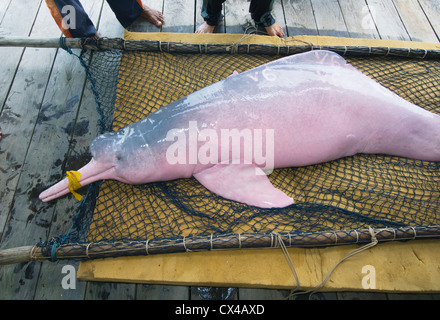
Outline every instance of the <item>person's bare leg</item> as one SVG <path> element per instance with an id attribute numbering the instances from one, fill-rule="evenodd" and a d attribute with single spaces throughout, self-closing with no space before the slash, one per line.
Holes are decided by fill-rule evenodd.
<path id="1" fill-rule="evenodd" d="M 215 26 L 213 26 L 209 25 L 206 21 L 201 25 L 199 26 L 195 32 L 196 33 L 213 33 L 215 28 Z"/>
<path id="2" fill-rule="evenodd" d="M 275 22 L 275 23 L 270 26 L 266 27 L 265 26 L 266 32 L 267 32 L 269 36 L 277 36 L 281 38 L 284 37 L 284 33 L 283 29 L 279 24 Z"/>
<path id="3" fill-rule="evenodd" d="M 164 22 L 164 18 L 161 12 L 157 10 L 150 8 L 144 5 L 144 8 L 142 14 L 141 12 L 141 17 L 142 17 L 148 21 L 153 24 L 157 27 L 161 27 Z"/>

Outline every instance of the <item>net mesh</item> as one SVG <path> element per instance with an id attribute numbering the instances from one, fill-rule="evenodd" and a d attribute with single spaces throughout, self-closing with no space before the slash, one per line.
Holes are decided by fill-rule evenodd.
<path id="1" fill-rule="evenodd" d="M 332 230 L 345 230 L 388 227 L 440 225 L 440 184 L 439 163 L 414 160 L 382 155 L 356 155 L 334 161 L 308 167 L 276 169 L 269 177 L 273 185 L 295 199 L 295 204 L 286 208 L 262 209 L 224 199 L 210 192 L 193 178 L 134 186 L 109 180 L 92 185 L 69 234 L 63 238 L 63 242 L 115 242 L 154 239 L 172 239 L 197 235 L 213 235 L 244 233 L 311 233 Z M 228 76 L 235 70 L 241 72 L 278 58 L 274 56 L 232 54 L 175 54 L 134 51 L 110 50 L 96 53 L 83 53 L 80 57 L 87 69 L 98 102 L 103 131 L 116 130 L 141 119 L 163 106 Z M 404 98 L 432 112 L 440 113 L 440 62 L 436 60 L 376 57 L 347 58 L 349 63 Z"/>

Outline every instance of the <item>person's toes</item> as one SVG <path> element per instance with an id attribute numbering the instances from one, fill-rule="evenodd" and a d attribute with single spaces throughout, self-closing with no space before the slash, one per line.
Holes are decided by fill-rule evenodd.
<path id="1" fill-rule="evenodd" d="M 273 36 L 284 37 L 284 32 L 282 28 L 279 24 L 275 22 L 273 25 L 266 27 L 265 28 L 269 36 Z"/>
<path id="2" fill-rule="evenodd" d="M 151 23 L 158 27 L 162 26 L 162 25 L 164 22 L 164 18 L 161 12 L 150 8 L 146 6 L 141 14 L 141 16 Z"/>
<path id="3" fill-rule="evenodd" d="M 215 26 L 208 25 L 206 21 L 196 29 L 195 33 L 212 33 L 214 32 Z"/>

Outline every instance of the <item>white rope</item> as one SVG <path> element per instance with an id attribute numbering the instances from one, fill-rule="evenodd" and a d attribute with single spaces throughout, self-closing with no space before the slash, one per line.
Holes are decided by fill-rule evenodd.
<path id="1" fill-rule="evenodd" d="M 183 240 L 183 242 L 184 248 L 186 252 L 190 252 L 193 250 L 188 249 L 186 246 L 186 242 L 185 241 L 186 237 L 184 235 Z"/>
<path id="2" fill-rule="evenodd" d="M 371 227 L 369 227 L 369 231 L 371 238 L 371 242 L 365 245 L 350 252 L 335 265 L 329 272 L 322 282 L 312 289 L 308 291 L 304 292 L 293 292 L 287 297 L 285 298 L 287 299 L 293 296 L 301 294 L 309 294 L 309 299 L 311 299 L 311 296 L 318 291 L 323 288 L 336 268 L 344 261 L 351 257 L 364 251 L 374 246 L 378 243 L 375 232 L 374 231 Z"/>
<path id="3" fill-rule="evenodd" d="M 89 248 L 92 243 L 88 243 L 88 245 L 86 247 L 86 257 L 89 258 L 90 258 L 89 255 Z"/>
<path id="4" fill-rule="evenodd" d="M 213 233 L 211 233 L 210 238 L 210 250 L 213 250 Z"/>
<path id="5" fill-rule="evenodd" d="M 276 232 L 272 232 L 271 235 L 271 239 L 273 234 L 274 235 L 276 240 L 274 244 L 274 248 L 275 247 L 279 246 L 282 250 L 289 266 L 295 279 L 296 283 L 296 288 L 292 291 L 296 291 L 300 290 L 300 284 L 299 279 L 294 266 L 293 262 L 287 249 L 282 239 L 280 234 Z"/>

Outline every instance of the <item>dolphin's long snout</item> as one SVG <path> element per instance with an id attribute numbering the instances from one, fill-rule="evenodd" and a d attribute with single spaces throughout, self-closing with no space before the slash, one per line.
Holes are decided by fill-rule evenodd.
<path id="1" fill-rule="evenodd" d="M 79 183 L 83 186 L 85 186 L 93 182 L 104 179 L 112 179 L 113 166 L 108 166 L 102 165 L 99 161 L 98 163 L 93 157 L 90 162 L 78 170 L 81 175 Z M 39 197 L 43 202 L 47 202 L 60 197 L 70 192 L 69 187 L 69 180 L 65 178 L 54 185 L 41 193 Z"/>
<path id="2" fill-rule="evenodd" d="M 59 182 L 51 187 L 42 192 L 39 196 L 40 200 L 44 201 L 42 202 L 47 202 L 54 199 L 66 194 L 70 191 L 68 187 L 69 183 L 67 178 L 65 178 Z"/>

